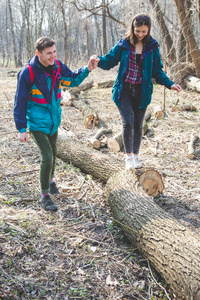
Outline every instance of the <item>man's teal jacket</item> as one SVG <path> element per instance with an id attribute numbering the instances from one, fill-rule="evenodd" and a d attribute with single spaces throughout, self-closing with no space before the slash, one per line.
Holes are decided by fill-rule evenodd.
<path id="1" fill-rule="evenodd" d="M 20 132 L 26 132 L 26 128 L 28 127 L 29 131 L 41 131 L 49 135 L 53 135 L 57 131 L 61 121 L 61 109 L 60 105 L 61 97 L 61 86 L 70 87 L 78 86 L 88 76 L 89 72 L 87 67 L 78 69 L 77 71 L 73 72 L 64 64 L 59 59 L 60 69 L 56 61 L 52 67 L 53 71 L 51 76 L 48 74 L 40 67 L 37 56 L 35 56 L 26 64 L 30 64 L 34 74 L 33 82 L 31 81 L 30 74 L 28 67 L 26 66 L 22 69 L 18 75 L 18 80 L 17 89 L 15 97 L 14 110 L 14 116 L 16 127 Z"/>
<path id="2" fill-rule="evenodd" d="M 170 89 L 174 83 L 169 79 L 163 70 L 163 66 L 160 55 L 157 41 L 150 36 L 149 42 L 145 45 L 143 55 L 143 67 L 142 65 L 143 73 L 143 78 L 141 99 L 141 103 L 140 108 L 145 108 L 150 104 L 152 96 L 153 88 L 152 78 L 155 78 L 156 82 L 160 84 L 165 86 Z M 110 51 L 109 53 L 103 56 L 99 57 L 100 60 L 97 66 L 105 70 L 109 70 L 115 66 L 120 62 L 119 68 L 115 82 L 112 89 L 112 98 L 118 107 L 120 104 L 120 97 L 122 89 L 124 82 L 124 75 L 127 68 L 128 64 L 130 49 L 129 42 L 125 39 L 121 39 Z"/>

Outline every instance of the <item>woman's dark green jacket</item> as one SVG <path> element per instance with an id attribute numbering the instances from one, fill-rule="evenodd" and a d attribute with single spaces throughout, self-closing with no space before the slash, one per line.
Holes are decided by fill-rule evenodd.
<path id="1" fill-rule="evenodd" d="M 152 78 L 155 78 L 157 83 L 165 86 L 170 89 L 173 83 L 167 76 L 163 70 L 163 66 L 160 55 L 157 41 L 151 37 L 150 38 L 149 42 L 145 45 L 143 55 L 143 79 L 142 88 L 141 103 L 140 108 L 145 108 L 150 104 L 153 90 Z M 129 42 L 125 39 L 121 39 L 110 51 L 109 53 L 103 56 L 99 57 L 100 60 L 97 66 L 105 70 L 109 70 L 115 66 L 120 62 L 120 64 L 118 72 L 117 77 L 113 86 L 112 93 L 112 98 L 118 107 L 120 104 L 120 97 L 122 89 L 124 82 L 124 75 L 126 70 L 128 66 L 128 62 L 130 50 Z"/>

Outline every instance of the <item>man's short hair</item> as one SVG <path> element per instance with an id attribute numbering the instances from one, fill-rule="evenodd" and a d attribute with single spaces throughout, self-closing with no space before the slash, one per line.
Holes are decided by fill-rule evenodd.
<path id="1" fill-rule="evenodd" d="M 51 47 L 56 44 L 56 41 L 51 38 L 47 37 L 40 37 L 36 42 L 35 47 L 37 51 L 41 52 L 45 49 L 49 47 Z"/>

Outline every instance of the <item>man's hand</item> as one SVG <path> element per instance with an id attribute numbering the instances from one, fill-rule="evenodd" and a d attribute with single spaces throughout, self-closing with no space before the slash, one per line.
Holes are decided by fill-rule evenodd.
<path id="1" fill-rule="evenodd" d="M 89 62 L 88 63 L 88 70 L 91 71 L 95 69 L 98 65 L 99 60 L 100 60 L 97 55 L 92 55 L 90 58 Z"/>
<path id="2" fill-rule="evenodd" d="M 28 137 L 27 132 L 22 132 L 24 133 L 19 132 L 18 135 L 19 140 L 21 140 L 23 142 L 27 142 L 28 141 Z"/>
<path id="3" fill-rule="evenodd" d="M 171 87 L 171 89 L 177 91 L 179 94 L 180 90 L 181 92 L 182 90 L 181 86 L 177 84 L 173 84 Z"/>

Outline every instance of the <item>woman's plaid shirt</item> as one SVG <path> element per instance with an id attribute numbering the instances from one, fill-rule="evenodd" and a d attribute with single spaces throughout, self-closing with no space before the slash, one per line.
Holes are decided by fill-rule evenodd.
<path id="1" fill-rule="evenodd" d="M 132 45 L 130 47 L 130 52 L 128 64 L 128 67 L 125 73 L 125 82 L 133 84 L 142 84 L 142 67 L 143 55 L 143 51 L 141 54 L 141 58 L 139 62 L 136 61 L 136 56 L 135 47 L 136 46 Z"/>

